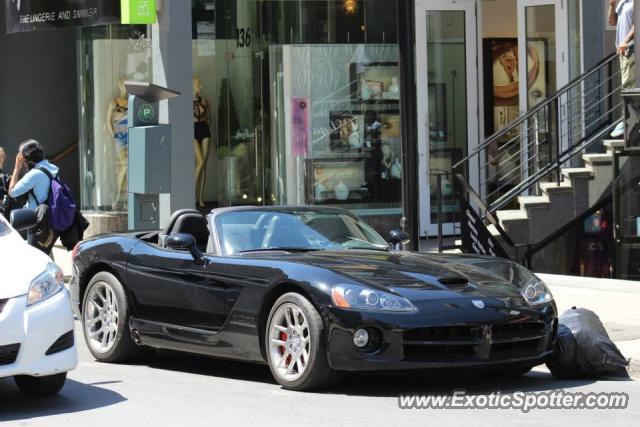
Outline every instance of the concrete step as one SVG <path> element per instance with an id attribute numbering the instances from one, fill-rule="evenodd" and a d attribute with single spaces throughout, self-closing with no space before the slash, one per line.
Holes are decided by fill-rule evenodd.
<path id="1" fill-rule="evenodd" d="M 625 143 L 624 139 L 605 139 L 604 141 L 603 139 L 603 145 L 608 149 L 606 150 L 611 151 L 624 148 Z"/>
<path id="2" fill-rule="evenodd" d="M 504 222 L 528 222 L 528 217 L 526 211 L 520 210 L 501 210 L 496 213 L 496 215 L 502 226 Z"/>
<path id="3" fill-rule="evenodd" d="M 552 204 L 548 196 L 519 196 L 518 199 L 519 204 L 521 207 L 521 209 L 524 209 L 536 207 L 550 207 Z"/>
<path id="4" fill-rule="evenodd" d="M 591 178 L 593 175 L 593 169 L 589 167 L 577 168 L 562 168 L 562 174 L 566 177 L 572 180 L 576 178 Z"/>
<path id="5" fill-rule="evenodd" d="M 608 165 L 613 163 L 613 157 L 611 153 L 607 153 L 601 154 L 584 154 L 582 157 L 585 162 L 586 166 L 603 165 Z"/>
<path id="6" fill-rule="evenodd" d="M 584 154 L 582 157 L 586 167 L 568 168 L 562 168 L 563 181 L 559 184 L 555 182 L 539 182 L 540 196 L 522 196 L 518 197 L 520 209 L 499 211 L 495 214 L 501 226 L 516 244 L 538 243 L 546 238 L 577 217 L 585 212 L 601 198 L 610 186 L 612 170 L 613 151 L 624 145 L 624 141 L 616 139 L 603 140 L 603 145 L 609 149 L 607 153 Z M 489 227 L 490 234 L 498 238 L 499 234 L 494 227 Z"/>
<path id="7" fill-rule="evenodd" d="M 552 195 L 558 193 L 562 193 L 573 192 L 575 189 L 570 180 L 569 179 L 561 182 L 559 185 L 555 182 L 543 182 L 538 184 L 538 186 L 543 193 L 547 195 Z"/>

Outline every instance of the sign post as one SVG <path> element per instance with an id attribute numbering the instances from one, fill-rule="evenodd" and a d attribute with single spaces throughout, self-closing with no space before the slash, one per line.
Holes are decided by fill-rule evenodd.
<path id="1" fill-rule="evenodd" d="M 171 124 L 159 124 L 159 102 L 178 96 L 178 92 L 146 82 L 126 82 L 125 86 L 129 95 L 129 125 L 128 190 L 128 225 L 130 230 L 154 230 L 160 228 L 160 194 L 171 193 Z"/>

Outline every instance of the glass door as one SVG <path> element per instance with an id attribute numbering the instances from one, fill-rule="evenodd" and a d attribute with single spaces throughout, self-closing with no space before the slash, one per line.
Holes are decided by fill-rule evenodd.
<path id="1" fill-rule="evenodd" d="M 565 0 L 518 0 L 518 36 L 519 58 L 525 58 L 525 66 L 519 68 L 520 78 L 520 109 L 525 112 L 555 93 L 562 87 L 568 83 L 568 34 L 567 30 L 568 20 Z"/>
<path id="2" fill-rule="evenodd" d="M 418 87 L 419 141 L 419 162 L 420 184 L 420 228 L 422 236 L 434 236 L 437 232 L 438 219 L 437 186 L 437 174 L 441 174 L 440 186 L 441 202 L 445 234 L 454 234 L 454 224 L 458 222 L 459 205 L 453 189 L 454 181 L 452 166 L 462 159 L 478 142 L 478 116 L 476 4 L 474 0 L 417 0 L 416 5 L 416 48 Z M 470 176 L 471 184 L 476 183 L 478 177 Z"/>
<path id="3" fill-rule="evenodd" d="M 569 82 L 568 32 L 568 14 L 566 0 L 518 0 L 518 42 L 519 58 L 524 58 L 523 65 L 519 69 L 520 93 L 520 112 L 527 112 L 540 103 L 555 95 L 557 91 Z M 522 169 L 523 177 L 543 166 L 549 161 L 549 157 L 557 155 L 557 148 L 555 138 L 560 138 L 560 150 L 568 148 L 568 126 L 566 122 L 567 106 L 566 102 L 560 102 L 560 112 L 548 107 L 549 114 L 545 116 L 537 116 L 529 123 L 527 135 L 522 142 L 522 164 L 530 167 Z M 559 129 L 556 135 L 554 129 Z"/>

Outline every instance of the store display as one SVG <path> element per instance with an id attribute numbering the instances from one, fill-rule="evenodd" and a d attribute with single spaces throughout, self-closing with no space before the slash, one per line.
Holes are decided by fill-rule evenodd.
<path id="1" fill-rule="evenodd" d="M 367 101 L 372 99 L 372 92 L 363 77 L 361 80 L 360 89 L 361 99 Z"/>
<path id="2" fill-rule="evenodd" d="M 356 113 L 332 112 L 330 115 L 330 123 L 333 130 L 330 135 L 330 151 L 347 151 L 350 149 L 361 149 L 364 145 L 364 141 L 362 133 L 360 131 L 361 127 L 360 124 L 363 120 L 363 116 Z"/>
<path id="3" fill-rule="evenodd" d="M 207 162 L 210 150 L 211 140 L 209 105 L 208 100 L 201 95 L 202 91 L 202 82 L 197 78 L 193 78 L 193 109 L 194 131 L 194 147 L 196 167 L 195 171 L 196 175 L 196 196 L 200 207 L 204 207 L 204 189 L 206 181 L 206 172 Z"/>
<path id="4" fill-rule="evenodd" d="M 394 62 L 373 62 L 371 63 L 352 63 L 350 68 L 352 85 L 351 92 L 352 100 L 358 102 L 381 102 L 394 103 L 399 101 L 400 97 L 400 84 L 398 74 L 398 64 Z"/>
<path id="5" fill-rule="evenodd" d="M 315 187 L 314 198 L 316 202 L 320 202 L 324 200 L 325 198 L 326 191 L 327 191 L 325 186 L 321 183 L 316 183 Z"/>
<path id="6" fill-rule="evenodd" d="M 343 201 L 348 200 L 349 196 L 349 189 L 346 185 L 341 179 L 340 181 L 336 186 L 334 190 L 336 200 Z"/>
<path id="7" fill-rule="evenodd" d="M 381 115 L 381 123 L 382 121 L 381 130 L 381 138 L 385 139 L 400 138 L 401 132 L 400 119 L 400 115 Z"/>
<path id="8" fill-rule="evenodd" d="M 393 76 L 391 82 L 391 84 L 386 92 L 383 93 L 383 98 L 386 99 L 395 100 L 399 100 L 400 96 L 400 91 L 399 80 L 398 76 Z"/>
<path id="9" fill-rule="evenodd" d="M 393 162 L 392 167 L 391 165 L 390 173 L 392 178 L 400 179 L 402 175 L 402 168 L 401 163 L 399 158 L 396 158 Z"/>
<path id="10" fill-rule="evenodd" d="M 548 54 L 548 40 L 541 38 L 529 38 L 527 46 L 527 60 L 523 61 L 518 56 L 518 40 L 514 38 L 486 38 L 483 42 L 483 54 L 486 59 L 484 70 L 486 78 L 484 91 L 485 101 L 485 135 L 488 136 L 500 131 L 519 116 L 519 94 L 520 86 L 518 69 L 526 63 L 528 68 L 527 79 L 527 85 L 529 94 L 528 105 L 532 107 L 547 96 L 548 90 L 547 85 L 549 78 L 547 66 Z"/>
<path id="11" fill-rule="evenodd" d="M 349 143 L 349 146 L 354 149 L 357 149 L 362 148 L 363 144 L 359 130 L 359 127 L 357 121 L 352 121 L 351 124 L 351 132 L 348 139 Z"/>
<path id="12" fill-rule="evenodd" d="M 124 83 L 125 79 L 120 79 L 118 83 L 119 96 L 111 100 L 107 111 L 106 128 L 109 134 L 114 139 L 116 177 L 117 177 L 115 197 L 112 201 L 111 207 L 113 211 L 120 210 L 126 210 L 127 189 L 128 165 L 128 99 L 126 89 Z"/>

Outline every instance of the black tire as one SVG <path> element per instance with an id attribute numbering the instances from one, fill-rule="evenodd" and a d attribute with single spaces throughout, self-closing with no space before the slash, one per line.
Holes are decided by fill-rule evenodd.
<path id="1" fill-rule="evenodd" d="M 82 309 L 82 328 L 86 343 L 91 353 L 97 361 L 108 363 L 124 363 L 138 360 L 144 357 L 148 357 L 153 353 L 153 349 L 135 344 L 131 336 L 129 325 L 129 307 L 124 287 L 118 279 L 112 274 L 108 272 L 100 272 L 93 276 L 84 294 Z M 108 351 L 102 352 L 97 351 L 92 348 L 86 325 L 87 307 L 89 303 L 88 298 L 91 293 L 93 287 L 99 285 L 108 285 L 112 290 L 115 296 L 118 308 L 117 317 L 117 331 L 113 346 Z"/>
<path id="2" fill-rule="evenodd" d="M 282 387 L 289 390 L 306 391 L 324 389 L 338 382 L 341 376 L 339 372 L 335 371 L 329 367 L 326 343 L 327 339 L 322 318 L 319 313 L 310 301 L 300 294 L 294 292 L 283 295 L 275 302 L 270 311 L 265 330 L 264 343 L 268 363 L 273 376 Z M 280 376 L 273 366 L 269 345 L 270 341 L 270 330 L 273 319 L 279 308 L 285 304 L 292 304 L 299 308 L 307 319 L 311 349 L 306 370 L 300 378 L 294 381 L 288 381 Z"/>
<path id="3" fill-rule="evenodd" d="M 65 383 L 67 374 L 65 373 L 64 373 L 41 377 L 25 376 L 18 376 L 14 377 L 14 380 L 19 389 L 24 396 L 38 398 L 52 396 L 58 393 L 63 387 Z"/>

